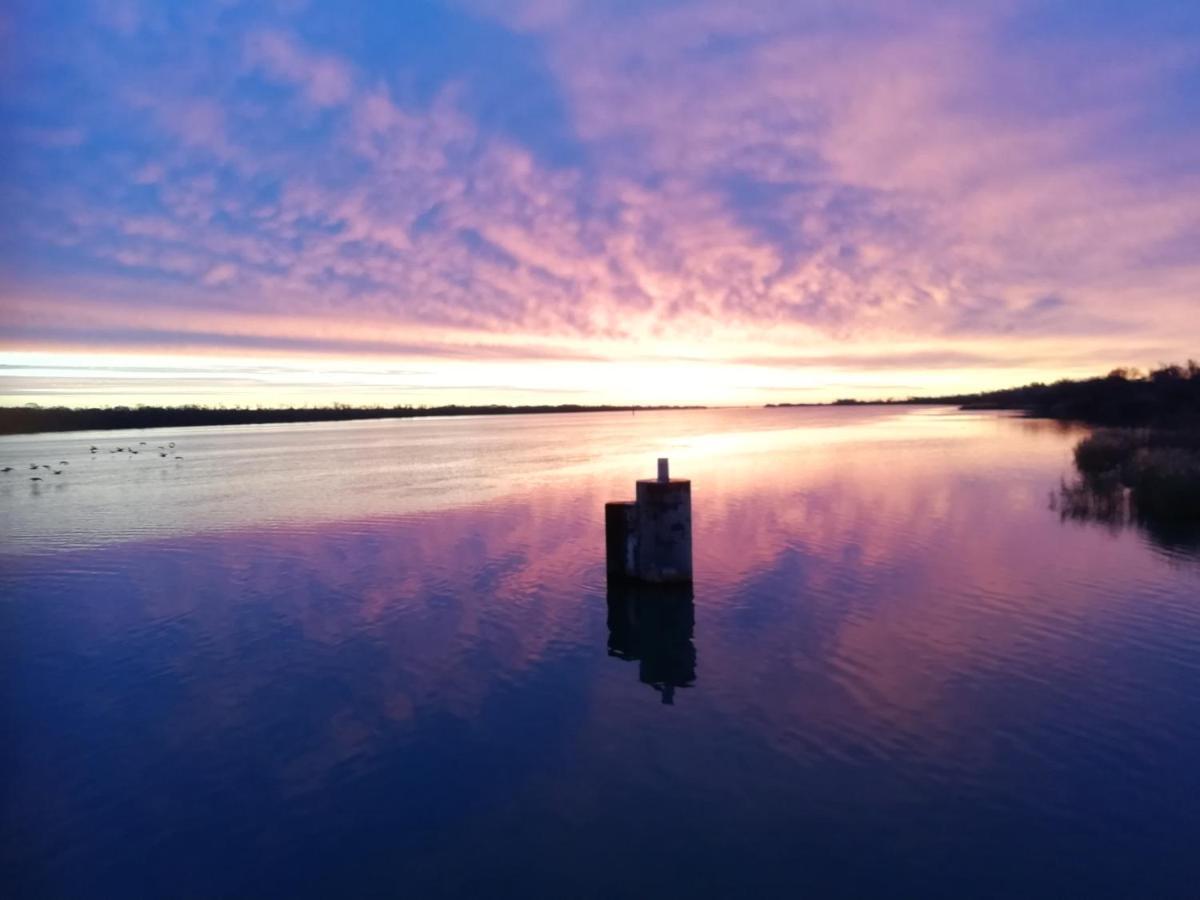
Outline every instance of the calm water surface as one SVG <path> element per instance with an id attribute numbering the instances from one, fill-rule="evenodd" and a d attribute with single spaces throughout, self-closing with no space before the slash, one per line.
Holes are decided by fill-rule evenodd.
<path id="1" fill-rule="evenodd" d="M 1047 500 L 1069 468 L 1076 431 L 991 413 L 877 408 L 698 411 L 101 432 L 0 439 L 0 500 L 3 718 L 0 880 L 10 897 L 615 897 L 1199 897 L 1200 884 L 1200 559 L 1139 532 L 1061 520 Z M 628 497 L 662 454 L 694 485 L 695 599 L 605 587 L 602 503 Z"/>

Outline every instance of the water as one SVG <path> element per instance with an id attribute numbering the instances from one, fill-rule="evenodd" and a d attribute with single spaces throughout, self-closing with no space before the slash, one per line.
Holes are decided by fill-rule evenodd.
<path id="1" fill-rule="evenodd" d="M 704 411 L 293 425 L 19 437 L 0 440 L 3 557 L 2 881 L 11 897 L 629 896 L 1196 897 L 1200 871 L 1200 562 L 1195 551 L 1135 531 L 1061 519 L 1047 500 L 1070 469 L 1075 430 L 991 413 L 875 408 Z M 696 585 L 692 603 L 605 590 L 602 503 L 631 496 L 633 479 L 652 475 L 659 454 L 693 482 Z"/>

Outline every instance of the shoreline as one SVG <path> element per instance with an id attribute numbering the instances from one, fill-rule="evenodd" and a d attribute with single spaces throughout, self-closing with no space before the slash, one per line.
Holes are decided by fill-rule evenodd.
<path id="1" fill-rule="evenodd" d="M 292 407 L 270 408 L 178 407 L 51 408 L 0 407 L 0 437 L 71 432 L 132 430 L 237 425 L 287 424 L 394 419 L 616 412 L 647 412 L 711 408 L 706 406 L 624 406 L 563 404 L 559 405 L 503 406 L 385 407 Z"/>

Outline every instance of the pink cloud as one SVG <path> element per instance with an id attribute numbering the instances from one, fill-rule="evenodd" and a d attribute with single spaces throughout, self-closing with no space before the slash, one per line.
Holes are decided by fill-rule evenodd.
<path id="1" fill-rule="evenodd" d="M 351 69 L 346 63 L 334 56 L 310 51 L 285 32 L 273 30 L 263 30 L 251 34 L 244 43 L 244 56 L 248 65 L 261 70 L 274 79 L 298 87 L 309 102 L 318 107 L 327 107 L 341 104 L 350 98 L 353 88 L 353 77 Z"/>
<path id="2" fill-rule="evenodd" d="M 94 195 L 56 184 L 29 201 L 47 214 L 25 231 L 52 246 L 79 248 L 100 265 L 126 269 L 133 309 L 150 293 L 138 280 L 162 275 L 182 315 L 161 326 L 215 334 L 268 335 L 294 340 L 341 331 L 349 318 L 369 329 L 424 327 L 435 333 L 546 341 L 600 341 L 634 356 L 650 345 L 693 357 L 732 357 L 727 346 L 740 340 L 774 361 L 836 340 L 870 348 L 937 340 L 986 345 L 998 336 L 1057 339 L 1063 358 L 1110 352 L 1114 332 L 1146 346 L 1178 347 L 1195 338 L 1194 307 L 1200 264 L 1188 250 L 1200 237 L 1200 181 L 1184 147 L 1138 135 L 1138 118 L 1154 91 L 1196 58 L 1186 47 L 1145 48 L 1062 42 L 1056 54 L 1023 52 L 997 43 L 1016 6 L 991 2 L 954 10 L 907 3 L 852 2 L 831 18 L 806 5 L 696 3 L 639 10 L 637 27 L 609 8 L 570 3 L 486 4 L 477 8 L 530 39 L 562 101 L 563 128 L 580 147 L 572 159 L 550 159 L 518 132 L 489 122 L 464 75 L 417 96 L 404 59 L 373 69 L 303 42 L 279 27 L 256 27 L 235 45 L 228 78 L 191 59 L 153 85 L 119 92 L 128 108 L 151 112 L 152 152 Z M 299 102 L 271 105 L 235 89 L 251 73 L 294 90 Z M 197 305 L 211 311 L 193 328 L 182 321 Z M 127 185 L 139 190 L 133 212 L 121 206 Z"/>

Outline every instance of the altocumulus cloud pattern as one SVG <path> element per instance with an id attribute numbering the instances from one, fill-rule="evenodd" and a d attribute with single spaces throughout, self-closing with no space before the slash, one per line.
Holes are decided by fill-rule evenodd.
<path id="1" fill-rule="evenodd" d="M 529 363 L 608 365 L 663 360 L 754 372 L 745 387 L 794 384 L 787 372 L 855 368 L 882 377 L 954 366 L 983 372 L 1105 366 L 1115 356 L 1183 357 L 1194 343 L 1200 244 L 1200 8 L 1193 3 L 951 2 L 498 2 L 164 4 L 113 2 L 19 3 L 4 13 L 1 275 L 6 349 L 18 353 L 162 353 L 389 357 L 431 370 L 463 362 L 501 366 L 517 385 Z"/>

